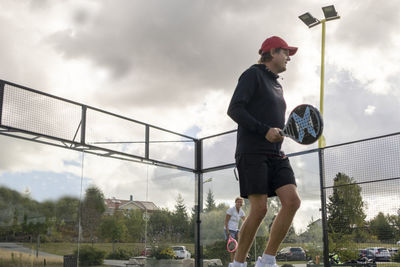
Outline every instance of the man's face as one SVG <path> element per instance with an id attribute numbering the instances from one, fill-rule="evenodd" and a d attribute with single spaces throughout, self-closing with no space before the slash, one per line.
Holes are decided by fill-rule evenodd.
<path id="1" fill-rule="evenodd" d="M 280 73 L 285 71 L 286 69 L 287 62 L 290 61 L 289 52 L 289 50 L 285 49 L 280 49 L 279 52 L 273 52 L 272 55 L 273 58 L 271 63 L 272 63 L 276 73 Z"/>

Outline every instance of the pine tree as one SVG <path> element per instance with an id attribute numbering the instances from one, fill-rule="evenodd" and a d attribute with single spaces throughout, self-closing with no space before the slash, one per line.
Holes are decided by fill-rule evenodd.
<path id="1" fill-rule="evenodd" d="M 332 195 L 328 198 L 329 200 L 327 206 L 329 232 L 332 232 L 344 234 L 351 234 L 353 230 L 358 226 L 359 227 L 365 225 L 365 221 L 366 215 L 363 209 L 365 204 L 362 199 L 361 192 L 361 187 L 355 183 L 354 179 L 343 173 L 338 173 L 334 179 L 334 186 Z"/>
<path id="2" fill-rule="evenodd" d="M 205 212 L 209 212 L 216 209 L 216 206 L 213 193 L 212 192 L 210 188 L 207 195 L 206 204 L 206 208 L 204 210 Z"/>
<path id="3" fill-rule="evenodd" d="M 175 212 L 173 214 L 172 219 L 173 231 L 176 242 L 180 242 L 184 239 L 188 237 L 189 229 L 189 219 L 187 213 L 186 206 L 185 206 L 183 197 L 179 194 L 176 200 L 175 208 Z"/>
<path id="4" fill-rule="evenodd" d="M 188 215 L 187 214 L 186 205 L 185 207 L 183 196 L 182 198 L 181 194 L 178 194 L 178 196 L 176 200 L 175 209 L 175 215 L 182 218 L 187 219 Z"/>

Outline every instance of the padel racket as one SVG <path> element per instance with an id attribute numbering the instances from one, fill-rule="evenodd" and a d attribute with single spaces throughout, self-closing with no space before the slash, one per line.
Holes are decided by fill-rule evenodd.
<path id="1" fill-rule="evenodd" d="M 229 236 L 227 244 L 227 251 L 233 253 L 231 252 L 235 252 L 237 248 L 237 241 L 231 236 Z"/>
<path id="2" fill-rule="evenodd" d="M 316 108 L 311 105 L 306 104 L 302 104 L 294 108 L 290 114 L 284 129 L 280 131 L 280 135 L 289 137 L 298 143 L 306 145 L 314 143 L 322 135 L 323 129 L 323 122 L 322 117 L 320 113 Z"/>

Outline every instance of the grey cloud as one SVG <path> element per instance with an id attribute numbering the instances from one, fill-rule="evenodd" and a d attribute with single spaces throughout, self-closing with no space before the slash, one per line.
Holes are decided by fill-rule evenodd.
<path id="1" fill-rule="evenodd" d="M 326 84 L 325 96 L 324 129 L 326 138 L 329 145 L 382 135 L 397 132 L 400 124 L 400 118 L 393 115 L 398 113 L 400 106 L 400 100 L 390 95 L 378 95 L 370 92 L 364 89 L 365 84 L 362 84 L 355 80 L 349 72 L 337 70 L 335 82 Z M 376 107 L 375 113 L 368 116 L 363 112 L 368 105 L 372 105 Z"/>
<path id="2" fill-rule="evenodd" d="M 112 1 L 104 1 L 100 12 L 86 16 L 90 18 L 84 26 L 57 32 L 45 39 L 68 59 L 87 59 L 102 67 L 107 68 L 113 75 L 115 84 L 114 93 L 117 89 L 125 98 L 120 97 L 121 104 L 128 102 L 143 105 L 143 103 L 164 105 L 168 103 L 186 105 L 188 99 L 200 97 L 210 89 L 221 89 L 232 90 L 241 71 L 256 61 L 258 47 L 266 35 L 275 31 L 275 26 L 263 22 L 279 18 L 272 3 L 265 7 L 264 1 L 256 1 L 250 5 L 245 1 L 227 2 L 196 2 L 195 4 L 179 0 L 165 2 L 155 0 L 144 3 L 135 1 L 123 1 L 123 4 Z M 112 94 L 105 92 L 104 98 L 113 98 Z M 285 31 L 284 26 L 278 31 Z"/>
<path id="3" fill-rule="evenodd" d="M 398 1 L 394 0 L 385 1 L 383 6 L 382 2 L 368 0 L 370 1 L 362 1 L 362 4 L 357 4 L 348 10 L 347 14 L 341 18 L 342 22 L 339 24 L 335 34 L 336 38 L 345 43 L 349 43 L 351 46 L 361 50 L 375 48 L 381 50 L 387 49 L 392 50 L 394 44 L 391 36 L 397 32 L 400 19 L 398 15 L 400 8 Z"/>
<path id="4" fill-rule="evenodd" d="M 52 1 L 46 0 L 30 0 L 29 2 L 29 6 L 33 11 L 38 10 L 42 10 L 49 7 L 50 6 Z"/>

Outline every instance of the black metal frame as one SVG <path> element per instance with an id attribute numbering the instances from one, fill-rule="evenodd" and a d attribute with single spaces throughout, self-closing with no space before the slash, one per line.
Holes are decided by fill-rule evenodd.
<path id="1" fill-rule="evenodd" d="M 238 130 L 233 130 L 205 137 L 199 139 L 175 132 L 152 125 L 135 120 L 99 109 L 55 96 L 33 89 L 16 84 L 8 81 L 0 80 L 0 134 L 6 136 L 64 148 L 101 156 L 147 164 L 176 169 L 183 171 L 191 172 L 195 174 L 195 199 L 196 213 L 195 236 L 195 267 L 203 267 L 202 255 L 203 247 L 201 239 L 201 215 L 203 203 L 203 174 L 206 173 L 235 167 L 235 163 L 231 163 L 207 168 L 203 168 L 203 141 L 209 139 L 236 132 Z M 68 140 L 54 136 L 46 135 L 12 127 L 3 124 L 1 119 L 4 90 L 6 84 L 12 86 L 69 103 L 80 106 L 82 110 L 81 115 L 81 120 L 74 136 L 73 140 Z M 137 155 L 125 153 L 86 143 L 86 125 L 87 121 L 86 117 L 88 109 L 96 111 L 145 126 L 145 134 L 144 141 L 138 141 L 137 143 L 145 143 L 145 153 L 144 157 Z M 194 142 L 195 147 L 194 152 L 194 169 L 179 165 L 153 159 L 150 156 L 149 147 L 150 143 L 159 142 L 187 142 L 187 140 L 169 141 L 150 141 L 150 130 L 151 128 L 180 136 Z M 315 152 L 319 149 L 317 149 L 295 153 L 287 156 L 295 156 Z M 75 141 L 80 128 L 80 141 Z"/>
<path id="2" fill-rule="evenodd" d="M 195 202 L 196 214 L 195 237 L 195 267 L 203 267 L 202 256 L 203 247 L 201 239 L 201 214 L 203 203 L 203 174 L 209 172 L 217 171 L 235 167 L 235 163 L 231 163 L 207 168 L 203 168 L 203 141 L 207 139 L 213 138 L 236 132 L 236 130 L 229 131 L 205 137 L 199 139 L 165 129 L 92 107 L 75 102 L 6 81 L 0 79 L 0 135 L 31 141 L 43 144 L 55 146 L 101 156 L 147 164 L 195 173 Z M 5 85 L 12 86 L 72 104 L 81 106 L 81 120 L 75 133 L 73 140 L 51 136 L 9 126 L 3 124 L 3 113 Z M 145 147 L 144 157 L 139 155 L 130 154 L 98 146 L 101 142 L 89 144 L 86 141 L 86 127 L 87 119 L 86 117 L 88 109 L 129 121 L 133 123 L 139 124 L 145 127 L 144 141 L 132 142 L 125 143 L 144 143 Z M 151 143 L 161 143 L 163 142 L 193 142 L 195 147 L 194 152 L 194 168 L 157 160 L 151 158 L 149 148 Z M 332 147 L 366 141 L 400 134 L 400 133 L 394 133 L 388 135 L 360 140 L 332 146 L 288 154 L 289 157 L 318 152 L 321 196 L 321 209 L 323 233 L 324 257 L 324 262 L 325 266 L 330 266 L 329 259 L 329 252 L 327 230 L 327 222 L 325 186 L 324 150 Z M 166 141 L 150 141 L 150 129 L 154 129 L 179 136 L 188 140 Z M 75 141 L 80 128 L 80 141 Z"/>
<path id="3" fill-rule="evenodd" d="M 175 169 L 194 173 L 196 178 L 195 200 L 196 206 L 195 246 L 196 254 L 196 267 L 202 267 L 202 245 L 200 236 L 201 226 L 201 214 L 203 199 L 202 195 L 203 191 L 203 163 L 202 140 L 156 126 L 135 120 L 119 115 L 93 107 L 82 104 L 23 86 L 11 82 L 0 80 L 0 135 L 31 141 L 42 144 L 49 145 L 111 158 L 136 162 L 146 164 Z M 13 127 L 3 124 L 2 117 L 5 84 L 11 86 L 72 104 L 81 106 L 81 120 L 76 130 L 73 140 L 69 140 L 55 136 L 52 136 Z M 145 147 L 144 157 L 138 155 L 130 154 L 86 143 L 86 127 L 87 119 L 86 117 L 88 109 L 92 110 L 141 125 L 145 126 L 145 132 L 144 141 L 132 142 L 127 143 L 144 143 Z M 150 156 L 150 143 L 161 143 L 164 142 L 193 142 L 195 146 L 194 164 L 195 168 L 191 168 L 180 165 L 153 159 Z M 179 136 L 189 140 L 165 141 L 150 141 L 150 129 L 154 129 Z M 80 141 L 75 141 L 80 128 Z M 113 142 L 103 142 L 107 144 Z"/>
<path id="4" fill-rule="evenodd" d="M 0 127 L 2 123 L 2 110 L 4 94 L 4 82 L 0 80 Z"/>
<path id="5" fill-rule="evenodd" d="M 173 134 L 189 140 L 185 140 L 171 141 L 174 142 L 196 142 L 198 139 L 149 124 L 96 108 L 58 97 L 33 89 L 16 84 L 8 81 L 0 80 L 0 134 L 7 136 L 16 138 L 69 149 L 96 155 L 148 164 L 191 172 L 195 172 L 195 169 L 154 159 L 151 158 L 149 154 L 149 149 L 150 143 L 154 143 L 171 142 L 169 141 L 150 141 L 150 129 L 154 129 Z M 2 111 L 3 98 L 5 85 L 9 85 L 55 99 L 68 103 L 80 106 L 82 110 L 80 123 L 77 129 L 73 140 L 69 140 L 55 136 L 51 136 L 5 125 L 1 119 Z M 126 120 L 141 125 L 145 126 L 145 134 L 144 141 L 139 141 L 135 143 L 145 143 L 145 156 L 130 154 L 90 144 L 86 142 L 86 115 L 88 110 L 92 110 L 121 119 Z M 81 132 L 79 141 L 74 141 L 80 128 Z M 128 142 L 132 144 L 136 142 Z"/>
<path id="6" fill-rule="evenodd" d="M 324 154 L 324 149 L 321 149 L 318 151 L 319 155 L 319 165 L 320 181 L 321 203 L 322 228 L 323 234 L 323 245 L 324 249 L 323 253 L 324 259 L 324 266 L 330 266 L 329 255 L 329 244 L 328 235 L 324 234 L 328 231 L 327 221 L 326 202 L 325 185 Z"/>

